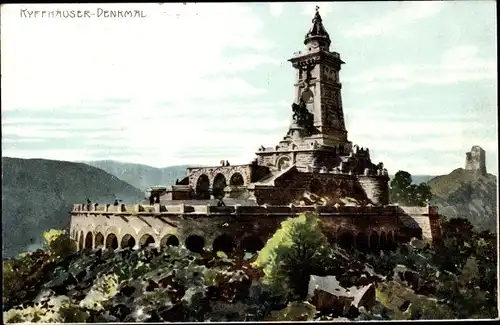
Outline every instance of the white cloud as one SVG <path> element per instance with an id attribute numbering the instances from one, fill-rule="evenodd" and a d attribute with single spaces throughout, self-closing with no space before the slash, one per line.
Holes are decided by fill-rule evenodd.
<path id="1" fill-rule="evenodd" d="M 495 59 L 485 58 L 479 56 L 480 52 L 477 47 L 471 45 L 469 46 L 460 46 L 452 48 L 444 52 L 437 63 L 425 65 L 411 65 L 395 64 L 390 66 L 378 67 L 367 71 L 358 76 L 344 79 L 344 83 L 352 84 L 356 91 L 363 92 L 368 92 L 383 89 L 407 89 L 416 84 L 437 85 L 443 85 L 456 84 L 462 82 L 471 82 L 485 80 L 496 80 L 497 74 L 497 63 Z"/>
<path id="2" fill-rule="evenodd" d="M 284 3 L 274 2 L 273 3 L 269 3 L 269 11 L 272 16 L 277 17 L 281 15 L 283 11 Z"/>
<path id="3" fill-rule="evenodd" d="M 281 62 L 268 52 L 276 45 L 266 37 L 261 18 L 255 15 L 250 6 L 237 4 L 82 4 L 2 6 L 2 114 L 4 155 L 58 159 L 62 156 L 70 160 L 135 157 L 135 161 L 155 165 L 175 164 L 175 156 L 201 145 L 210 148 L 234 145 L 240 149 L 236 154 L 242 157 L 252 147 L 248 160 L 261 141 L 267 140 L 274 129 L 286 128 L 287 121 L 265 114 L 269 107 L 280 107 L 283 103 L 258 103 L 252 99 L 267 92 L 244 79 L 240 74 L 267 65 L 277 65 Z M 23 18 L 20 13 L 23 8 L 31 11 L 72 10 L 89 10 L 96 13 L 99 8 L 114 10 L 142 10 L 149 18 L 102 18 L 77 19 Z M 83 149 L 73 151 L 56 149 L 64 140 L 72 142 L 66 145 Z M 28 148 L 20 143 L 44 142 L 44 146 Z M 245 117 L 259 118 L 259 124 L 253 127 Z M 18 117 L 38 111 L 38 118 Z M 130 155 L 129 151 L 136 151 L 138 156 Z M 47 112 L 41 119 L 39 112 Z M 108 149 L 107 157 L 101 156 Z"/>
<path id="4" fill-rule="evenodd" d="M 289 102 L 279 101 L 282 89 L 273 94 L 266 92 L 270 87 L 245 79 L 245 72 L 269 73 L 265 66 L 280 64 L 283 58 L 270 51 L 278 44 L 267 38 L 272 34 L 263 30 L 263 21 L 249 4 L 176 4 L 115 4 L 25 5 L 29 9 L 46 8 L 95 10 L 99 7 L 116 10 L 122 8 L 136 10 L 142 8 L 149 18 L 141 19 L 35 19 L 20 18 L 20 6 L 10 5 L 2 6 L 2 140 L 4 156 L 74 160 L 114 159 L 157 166 L 184 164 L 215 165 L 222 157 L 234 164 L 250 162 L 259 145 L 273 146 L 285 135 L 291 114 Z M 450 163 L 429 153 L 444 143 L 448 146 L 442 150 L 456 150 L 460 168 L 464 153 L 474 143 L 496 152 L 491 139 L 471 135 L 462 121 L 466 116 L 455 116 L 458 122 L 426 119 L 410 120 L 402 108 L 409 103 L 407 96 L 403 102 L 389 101 L 365 104 L 369 99 L 355 103 L 364 110 L 346 109 L 349 138 L 360 145 L 371 148 L 373 160 L 383 160 L 390 169 L 419 168 L 424 171 L 440 168 L 450 171 Z M 484 53 L 468 45 L 451 49 L 430 65 L 400 65 L 371 69 L 347 81 L 353 83 L 349 88 L 367 91 L 378 89 L 405 89 L 417 84 L 447 85 L 470 80 L 493 80 L 496 76 L 496 62 L 480 57 Z M 391 19 L 373 20 L 374 33 L 393 31 L 408 23 L 431 15 L 440 9 L 439 5 L 401 3 Z M 312 19 L 316 3 L 301 3 L 295 8 Z M 339 3 L 318 3 L 322 17 L 339 8 Z M 270 13 L 279 16 L 283 10 L 283 3 L 269 4 Z M 366 30 L 358 29 L 358 35 L 368 35 Z M 57 149 L 62 146 L 75 149 Z"/>
<path id="5" fill-rule="evenodd" d="M 265 64 L 279 64 L 267 51 L 274 45 L 262 33 L 262 20 L 252 12 L 251 7 L 235 4 L 191 4 L 187 5 L 165 4 L 161 7 L 165 14 L 159 14 L 155 4 L 112 4 L 104 7 L 115 9 L 125 8 L 134 10 L 140 8 L 152 17 L 147 18 L 115 19 L 96 18 L 86 19 L 20 18 L 20 6 L 10 5 L 2 8 L 2 86 L 3 107 L 53 106 L 59 104 L 73 104 L 75 100 L 112 98 L 126 95 L 131 98 L 167 99 L 180 100 L 197 96 L 203 99 L 259 95 L 264 92 L 235 75 Z M 50 10 L 63 8 L 96 10 L 102 4 L 69 5 L 40 5 L 26 6 L 31 10 L 39 9 Z M 239 55 L 228 56 L 230 48 L 238 48 L 246 51 Z"/>
<path id="6" fill-rule="evenodd" d="M 414 2 L 407 1 L 390 4 L 397 7 L 384 15 L 376 18 L 371 21 L 360 23 L 352 28 L 346 30 L 345 35 L 349 37 L 358 37 L 382 35 L 387 35 L 391 32 L 396 31 L 403 26 L 408 25 L 414 22 L 434 15 L 442 9 L 443 5 L 442 1 L 436 1 Z"/>

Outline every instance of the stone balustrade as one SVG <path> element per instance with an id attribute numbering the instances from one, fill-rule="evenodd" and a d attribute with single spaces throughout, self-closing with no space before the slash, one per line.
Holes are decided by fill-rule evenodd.
<path id="1" fill-rule="evenodd" d="M 255 206 L 248 206 L 238 205 L 230 206 L 186 205 L 184 204 L 167 206 L 158 204 L 150 205 L 143 205 L 139 204 L 129 205 L 121 204 L 117 206 L 106 204 L 102 205 L 96 204 L 73 204 L 72 214 L 76 215 L 85 213 L 94 214 L 192 214 L 215 215 L 227 215 L 231 214 L 244 215 L 267 215 L 278 214 L 276 215 L 297 214 L 307 212 L 315 212 L 321 215 L 339 214 L 358 215 L 371 215 L 404 214 L 418 216 L 437 215 L 437 208 L 432 206 L 422 207 L 401 207 L 396 205 L 376 206 L 366 206 L 362 207 L 354 206 L 324 206 L 320 205 L 306 206 L 273 206 L 269 205 Z"/>

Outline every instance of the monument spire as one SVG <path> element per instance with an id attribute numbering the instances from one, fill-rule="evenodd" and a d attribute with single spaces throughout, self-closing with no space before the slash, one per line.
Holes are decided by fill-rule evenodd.
<path id="1" fill-rule="evenodd" d="M 304 44 L 307 45 L 316 41 L 319 45 L 327 48 L 330 46 L 331 42 L 329 35 L 322 23 L 322 19 L 319 13 L 319 6 L 316 6 L 316 11 L 313 19 L 312 20 L 313 25 L 309 31 L 305 36 Z"/>

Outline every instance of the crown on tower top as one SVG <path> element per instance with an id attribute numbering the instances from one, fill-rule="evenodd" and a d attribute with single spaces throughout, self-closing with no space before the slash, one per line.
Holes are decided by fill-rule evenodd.
<path id="1" fill-rule="evenodd" d="M 329 35 L 322 23 L 322 19 L 319 13 L 319 6 L 316 6 L 316 11 L 313 19 L 312 20 L 313 25 L 305 37 L 304 44 L 306 45 L 313 40 L 315 40 L 319 41 L 327 46 L 329 46 L 331 42 Z"/>

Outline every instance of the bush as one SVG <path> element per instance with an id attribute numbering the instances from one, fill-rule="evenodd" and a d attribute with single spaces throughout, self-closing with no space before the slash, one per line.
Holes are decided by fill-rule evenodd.
<path id="1" fill-rule="evenodd" d="M 45 241 L 45 250 L 52 256 L 57 260 L 61 260 L 73 254 L 77 251 L 76 243 L 72 240 L 66 230 L 59 230 L 51 229 L 43 234 Z"/>
<path id="2" fill-rule="evenodd" d="M 317 215 L 311 213 L 307 213 L 294 218 L 289 218 L 281 223 L 281 227 L 266 244 L 264 248 L 260 251 L 257 259 L 254 263 L 255 266 L 263 268 L 265 281 L 279 290 L 288 291 L 289 298 L 293 300 L 304 300 L 307 295 L 309 280 L 312 270 L 317 269 L 323 262 L 324 257 L 329 255 L 329 243 L 322 231 L 320 221 Z"/>

